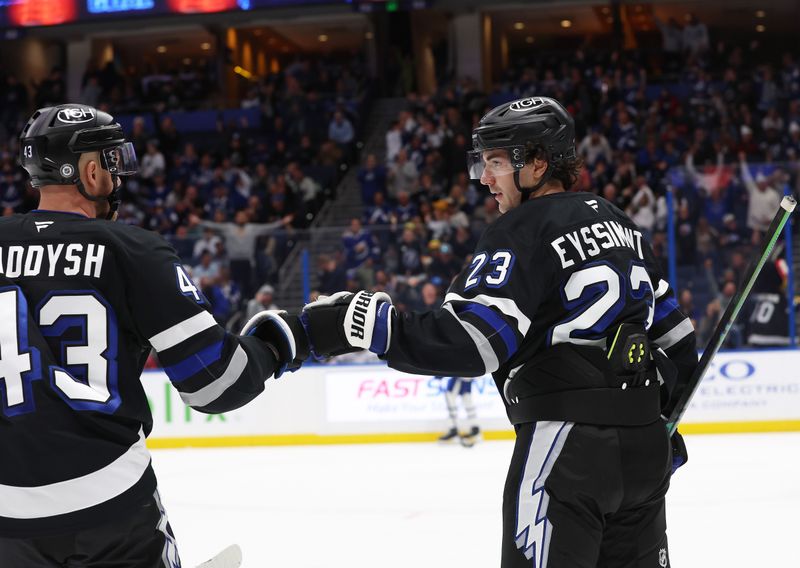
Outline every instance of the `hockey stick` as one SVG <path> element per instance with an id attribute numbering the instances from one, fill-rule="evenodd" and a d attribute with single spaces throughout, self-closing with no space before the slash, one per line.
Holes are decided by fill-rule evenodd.
<path id="1" fill-rule="evenodd" d="M 211 559 L 199 565 L 197 568 L 240 568 L 242 561 L 242 553 L 240 547 L 235 544 L 228 547 Z"/>
<path id="2" fill-rule="evenodd" d="M 761 252 L 757 262 L 751 263 L 742 281 L 743 285 L 731 300 L 722 316 L 681 396 L 667 419 L 667 428 L 670 436 L 674 433 L 690 402 L 707 371 L 713 358 L 721 347 L 733 323 L 744 304 L 762 268 L 766 262 L 772 250 L 797 203 L 794 198 L 787 196 L 781 200 L 780 208 L 773 219 L 767 231 Z"/>

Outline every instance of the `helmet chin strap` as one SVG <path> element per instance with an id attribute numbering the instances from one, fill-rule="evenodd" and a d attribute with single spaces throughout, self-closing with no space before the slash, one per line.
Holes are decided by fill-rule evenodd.
<path id="1" fill-rule="evenodd" d="M 548 182 L 551 176 L 551 170 L 549 162 L 547 168 L 547 169 L 538 182 L 532 188 L 523 188 L 520 183 L 520 169 L 515 170 L 513 175 L 516 188 L 522 195 L 522 200 L 523 202 L 531 198 L 544 184 Z"/>
<path id="2" fill-rule="evenodd" d="M 95 196 L 89 195 L 80 179 L 75 182 L 79 193 L 86 199 L 93 202 L 98 202 L 107 201 L 110 207 L 105 219 L 108 220 L 115 220 L 117 216 L 117 211 L 121 201 L 121 197 L 119 191 L 118 176 L 112 174 L 112 180 L 115 188 L 106 196 Z"/>

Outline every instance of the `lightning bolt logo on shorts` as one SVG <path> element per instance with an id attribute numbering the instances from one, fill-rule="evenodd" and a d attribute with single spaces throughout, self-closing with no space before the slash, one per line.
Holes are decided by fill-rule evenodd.
<path id="1" fill-rule="evenodd" d="M 569 422 L 551 422 L 536 422 L 520 486 L 517 507 L 517 524 L 515 541 L 516 545 L 529 560 L 533 560 L 533 568 L 546 568 L 548 559 L 549 545 L 553 527 L 547 519 L 547 510 L 549 502 L 549 496 L 544 489 L 545 482 L 554 464 L 562 449 L 573 423 Z"/>

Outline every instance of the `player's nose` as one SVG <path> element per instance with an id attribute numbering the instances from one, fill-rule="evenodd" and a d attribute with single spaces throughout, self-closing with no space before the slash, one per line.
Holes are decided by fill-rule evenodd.
<path id="1" fill-rule="evenodd" d="M 489 186 L 494 184 L 495 180 L 494 176 L 490 174 L 489 174 L 487 169 L 485 169 L 482 173 L 480 178 L 480 182 L 481 184 Z"/>

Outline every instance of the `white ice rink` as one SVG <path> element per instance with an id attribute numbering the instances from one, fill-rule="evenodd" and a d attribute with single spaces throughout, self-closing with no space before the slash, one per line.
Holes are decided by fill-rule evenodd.
<path id="1" fill-rule="evenodd" d="M 499 565 L 500 509 L 503 483 L 512 446 L 511 442 L 484 442 L 471 449 L 431 444 L 406 444 L 178 450 L 157 450 L 153 452 L 163 500 L 177 535 L 184 567 L 192 567 L 233 542 L 243 546 L 245 568 L 390 568 L 495 567 Z M 668 498 L 668 530 L 673 568 L 795 568 L 800 566 L 799 528 L 800 500 L 800 435 L 794 434 L 687 436 L 691 462 L 676 474 Z"/>

